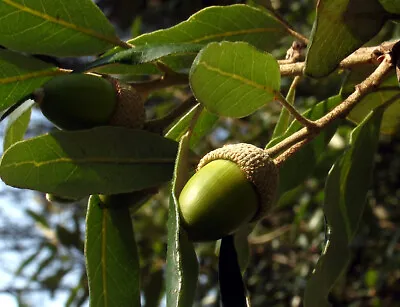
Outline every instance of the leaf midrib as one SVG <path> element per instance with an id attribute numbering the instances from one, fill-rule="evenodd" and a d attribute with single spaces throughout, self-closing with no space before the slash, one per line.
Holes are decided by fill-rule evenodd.
<path id="1" fill-rule="evenodd" d="M 113 36 L 104 35 L 91 29 L 85 28 L 71 23 L 67 21 L 60 18 L 55 18 L 47 14 L 33 9 L 23 5 L 18 4 L 11 0 L 3 0 L 4 3 L 17 9 L 21 11 L 43 19 L 47 21 L 76 31 L 96 38 L 109 43 L 113 45 L 120 45 L 119 39 Z"/>

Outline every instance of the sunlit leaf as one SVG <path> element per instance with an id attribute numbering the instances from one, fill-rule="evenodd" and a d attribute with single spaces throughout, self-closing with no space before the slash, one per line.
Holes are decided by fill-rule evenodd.
<path id="1" fill-rule="evenodd" d="M 371 179 L 374 162 L 374 158 L 379 139 L 379 133 L 383 110 L 378 109 L 368 117 L 357 127 L 352 131 L 350 146 L 342 156 L 334 165 L 329 173 L 325 189 L 325 196 L 324 211 L 330 231 L 329 238 L 325 248 L 307 285 L 305 292 L 304 303 L 305 307 L 316 307 L 329 306 L 327 298 L 330 291 L 347 266 L 351 258 L 351 252 L 350 247 L 352 243 L 362 216 Z"/>
<path id="2" fill-rule="evenodd" d="M 32 92 L 43 84 L 54 75 L 58 74 L 57 67 L 34 58 L 26 56 L 7 50 L 0 50 L 0 110 L 4 110 L 17 101 Z"/>
<path id="3" fill-rule="evenodd" d="M 200 140 L 206 135 L 207 135 L 214 126 L 218 119 L 218 116 L 209 112 L 205 109 L 203 109 L 200 114 L 193 129 L 192 135 L 190 139 L 190 147 L 192 148 L 197 145 Z M 185 134 L 194 115 L 202 105 L 197 105 L 191 109 L 188 113 L 181 117 L 177 123 L 166 133 L 165 137 L 177 141 Z"/>
<path id="4" fill-rule="evenodd" d="M 210 42 L 223 41 L 244 41 L 253 45 L 262 50 L 271 50 L 280 44 L 282 37 L 289 34 L 284 26 L 274 17 L 268 12 L 264 10 L 246 5 L 240 4 L 227 6 L 214 6 L 205 8 L 193 15 L 187 20 L 167 29 L 164 29 L 141 35 L 127 42 L 135 46 L 162 44 L 175 44 L 179 43 L 200 44 L 205 45 Z M 169 57 L 162 58 L 164 63 L 176 71 L 189 68 L 194 58 L 182 56 L 174 57 Z M 151 73 L 151 67 L 139 65 L 142 67 L 133 67 L 135 73 Z M 122 49 L 117 48 L 110 53 L 115 53 Z M 120 71 L 118 67 L 113 67 L 114 72 Z M 124 66 L 123 69 L 128 71 L 129 67 Z M 108 71 L 101 69 L 102 72 Z"/>
<path id="5" fill-rule="evenodd" d="M 245 41 L 261 49 L 272 49 L 278 44 L 282 36 L 287 33 L 285 27 L 274 17 L 264 10 L 241 4 L 227 6 L 216 6 L 205 8 L 193 15 L 187 20 L 171 28 L 157 31 L 139 36 L 128 42 L 136 46 L 144 44 L 157 43 L 184 43 L 204 44 L 215 41 Z"/>
<path id="6" fill-rule="evenodd" d="M 92 195 L 89 200 L 86 221 L 86 230 L 85 253 L 90 296 L 90 302 L 91 306 L 140 306 L 140 277 L 139 260 L 129 208 L 123 204 L 117 208 L 102 208 L 100 198 L 96 195 Z"/>
<path id="7" fill-rule="evenodd" d="M 116 45 L 120 45 L 120 40 L 116 37 L 114 29 L 107 19 L 93 1 L 89 0 L 71 0 L 67 1 L 59 0 L 32 0 L 28 1 L 20 0 L 2 0 L 0 3 L 0 44 L 8 48 L 19 51 L 31 53 L 37 53 L 58 56 L 69 56 L 90 55 L 102 52 Z"/>
<path id="8" fill-rule="evenodd" d="M 181 140 L 174 173 L 173 185 L 170 200 L 168 222 L 167 261 L 166 276 L 167 307 L 181 307 L 192 306 L 194 301 L 198 274 L 198 265 L 193 243 L 189 242 L 186 232 L 180 227 L 180 215 L 178 205 L 178 198 L 181 190 L 187 180 L 188 174 L 188 165 L 189 141 L 186 134 Z"/>
<path id="9" fill-rule="evenodd" d="M 205 106 L 208 111 L 222 116 L 237 117 L 243 117 L 249 115 L 265 104 L 274 100 L 275 92 L 280 90 L 280 73 L 278 64 L 272 55 L 260 51 L 247 43 L 239 42 L 234 43 L 228 42 L 211 43 L 200 52 L 196 58 L 190 73 L 190 84 L 193 92 L 198 101 Z"/>
<path id="10" fill-rule="evenodd" d="M 85 196 L 93 193 L 110 194 L 124 193 L 156 186 L 171 179 L 172 177 L 174 161 L 178 146 L 176 142 L 161 137 L 155 134 L 144 131 L 118 127 L 99 127 L 90 130 L 74 131 L 58 131 L 16 143 L 5 152 L 0 163 L 0 175 L 3 181 L 8 185 L 36 190 L 72 198 Z"/>
<path id="11" fill-rule="evenodd" d="M 34 101 L 30 100 L 25 103 L 21 106 L 8 117 L 8 121 L 5 130 L 3 141 L 3 149 L 4 151 L 12 145 L 17 142 L 23 139 L 24 136 L 29 124 L 31 116 L 31 109 Z"/>

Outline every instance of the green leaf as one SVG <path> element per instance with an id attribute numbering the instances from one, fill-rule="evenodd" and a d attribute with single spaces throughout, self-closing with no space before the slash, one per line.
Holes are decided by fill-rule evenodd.
<path id="1" fill-rule="evenodd" d="M 91 0 L 71 0 L 67 2 L 60 0 L 32 0 L 28 1 L 20 0 L 1 0 L 0 5 L 0 44 L 8 48 L 19 51 L 31 53 L 37 53 L 58 56 L 74 56 L 91 55 L 100 53 L 122 42 L 116 37 L 114 29 L 100 10 Z"/>
<path id="2" fill-rule="evenodd" d="M 263 50 L 272 50 L 279 45 L 281 40 L 285 35 L 289 34 L 281 23 L 267 11 L 242 4 L 227 6 L 216 6 L 208 7 L 191 16 L 188 20 L 184 21 L 173 27 L 144 34 L 128 41 L 132 45 L 136 46 L 160 44 L 176 44 L 180 43 L 197 44 L 205 45 L 210 42 L 221 41 L 245 41 Z M 191 56 L 170 56 L 163 58 L 163 63 L 175 71 L 181 71 L 182 69 L 189 68 L 194 58 Z M 132 73 L 156 73 L 147 65 L 134 66 Z M 118 65 L 118 67 L 110 67 L 115 72 L 122 70 L 129 71 L 129 67 Z M 110 54 L 118 52 L 122 48 L 115 48 Z M 99 70 L 102 72 L 109 72 L 107 68 Z"/>
<path id="3" fill-rule="evenodd" d="M 362 216 L 373 169 L 375 153 L 378 145 L 380 125 L 382 118 L 383 109 L 381 108 L 372 113 L 357 127 L 353 131 L 351 135 L 350 147 L 334 165 L 329 173 L 325 189 L 325 196 L 324 211 L 330 231 L 330 237 L 311 277 L 306 286 L 304 301 L 305 307 L 322 306 L 329 306 L 327 298 L 330 291 L 347 266 L 351 258 L 351 252 L 350 248 Z"/>
<path id="4" fill-rule="evenodd" d="M 33 262 L 40 254 L 45 245 L 43 243 L 38 246 L 37 250 L 36 250 L 21 263 L 15 272 L 15 276 L 19 276 L 27 266 Z"/>
<path id="5" fill-rule="evenodd" d="M 334 134 L 338 125 L 337 121 L 322 131 L 319 135 L 286 160 L 281 166 L 279 170 L 279 196 L 292 189 L 304 181 L 312 172 L 314 168 L 318 163 L 321 156 L 330 140 Z M 341 95 L 336 95 L 325 100 L 317 104 L 303 114 L 303 116 L 312 120 L 317 120 L 343 101 L 343 100 Z M 303 127 L 299 122 L 293 121 L 292 123 L 283 135 L 270 141 L 266 148 L 270 148 L 294 133 Z M 292 172 L 295 168 L 296 172 Z"/>
<path id="6" fill-rule="evenodd" d="M 71 289 L 69 295 L 65 304 L 65 307 L 77 306 L 81 306 L 78 302 L 80 298 L 88 296 L 87 295 L 85 285 L 86 278 L 86 274 L 87 273 L 83 272 L 76 286 Z"/>
<path id="7" fill-rule="evenodd" d="M 34 100 L 29 100 L 12 113 L 8 118 L 7 125 L 5 129 L 3 141 L 3 150 L 6 151 L 10 146 L 19 141 L 22 140 L 28 127 L 30 121 L 31 115 L 31 109 L 34 103 Z"/>
<path id="8" fill-rule="evenodd" d="M 161 58 L 169 55 L 186 54 L 192 54 L 193 58 L 200 50 L 204 46 L 200 44 L 190 44 L 185 43 L 181 44 L 148 44 L 131 48 L 131 49 L 121 51 L 115 54 L 109 55 L 101 58 L 87 65 L 77 72 L 92 69 L 109 64 L 117 64 L 137 65 L 149 63 L 153 62 Z"/>
<path id="9" fill-rule="evenodd" d="M 40 214 L 30 209 L 26 209 L 28 210 L 25 210 L 26 214 L 32 218 L 36 223 L 42 227 L 47 229 L 48 231 L 50 228 L 50 226 L 48 222 L 47 217 L 45 214 Z"/>
<path id="10" fill-rule="evenodd" d="M 189 140 L 186 133 L 181 140 L 175 167 L 172 191 L 170 199 L 168 222 L 167 261 L 166 276 L 167 307 L 184 307 L 193 305 L 194 300 L 198 274 L 198 265 L 196 256 L 193 245 L 188 239 L 187 235 L 180 225 L 180 215 L 178 205 L 178 198 L 180 192 L 187 180 L 188 174 L 188 166 Z"/>
<path id="11" fill-rule="evenodd" d="M 76 230 L 72 232 L 65 227 L 61 225 L 57 225 L 56 228 L 56 233 L 58 241 L 64 246 L 68 248 L 75 247 L 78 251 L 82 251 L 83 249 L 83 243 L 80 236 L 80 232 Z"/>
<path id="12" fill-rule="evenodd" d="M 118 127 L 100 127 L 89 130 L 75 131 L 57 131 L 14 144 L 4 154 L 0 163 L 0 176 L 5 183 L 12 186 L 31 189 L 72 198 L 77 198 L 96 193 L 105 194 L 113 194 L 124 193 L 156 186 L 171 179 L 173 171 L 174 160 L 177 152 L 177 143 L 149 132 Z"/>
<path id="13" fill-rule="evenodd" d="M 198 101 L 202 104 L 211 112 L 222 116 L 235 117 L 243 117 L 249 115 L 265 104 L 273 100 L 276 92 L 280 87 L 280 73 L 279 66 L 273 56 L 267 53 L 263 53 L 247 43 L 239 42 L 234 43 L 228 42 L 211 43 L 200 52 L 196 58 L 190 72 L 190 84 L 193 92 Z"/>
<path id="14" fill-rule="evenodd" d="M 52 262 L 56 260 L 57 253 L 56 249 L 49 249 L 50 254 L 41 261 L 38 264 L 35 271 L 32 275 L 30 279 L 30 281 L 39 281 L 38 277 L 42 272 L 45 269 L 49 267 Z"/>
<path id="15" fill-rule="evenodd" d="M 400 94 L 400 89 L 398 85 L 399 84 L 395 74 L 391 72 L 385 79 L 376 90 L 363 97 L 361 100 L 350 113 L 347 118 L 357 124 L 363 121 L 370 112 L 372 110 L 389 101 L 389 100 L 396 99 L 390 106 L 388 106 L 384 112 L 381 128 L 381 133 L 394 135 L 400 128 L 400 97 L 394 97 Z M 354 91 L 355 85 L 359 84 L 359 83 L 372 73 L 375 67 L 368 67 L 370 66 L 360 69 L 356 69 L 352 71 L 343 87 L 342 92 L 345 95 L 349 95 Z"/>
<path id="16" fill-rule="evenodd" d="M 372 38 L 378 33 L 384 24 L 388 16 L 387 12 L 384 10 L 377 0 L 319 0 L 317 7 L 317 15 L 314 24 L 306 60 L 305 74 L 314 77 L 322 77 L 334 71 L 342 59 L 343 59 Z"/>
<path id="17" fill-rule="evenodd" d="M 26 56 L 7 50 L 0 50 L 0 110 L 3 110 L 7 108 L 11 105 L 32 92 L 43 84 L 53 76 L 59 73 L 57 67 L 34 58 Z"/>
<path id="18" fill-rule="evenodd" d="M 384 8 L 387 12 L 394 14 L 400 14 L 400 2 L 397 0 L 379 0 L 380 3 Z"/>
<path id="19" fill-rule="evenodd" d="M 190 140 L 190 149 L 197 145 L 200 140 L 206 135 L 207 135 L 214 126 L 218 119 L 218 116 L 209 112 L 203 108 L 199 116 L 193 129 L 192 134 Z M 190 124 L 191 120 L 201 106 L 199 104 L 194 107 L 186 114 L 182 117 L 179 120 L 166 134 L 165 137 L 174 140 L 178 141 L 186 132 Z"/>
<path id="20" fill-rule="evenodd" d="M 221 41 L 245 41 L 261 49 L 272 49 L 276 47 L 282 37 L 287 33 L 285 27 L 274 17 L 264 10 L 241 4 L 227 6 L 215 6 L 206 8 L 191 16 L 188 20 L 168 29 L 160 30 L 150 33 L 142 35 L 128 42 L 136 46 L 145 44 L 158 43 L 179 43 L 206 44 L 210 42 Z"/>
<path id="21" fill-rule="evenodd" d="M 274 129 L 271 139 L 273 139 L 282 135 L 287 129 L 289 125 L 291 116 L 287 108 L 283 107 L 282 108 L 280 114 L 280 115 Z M 294 81 L 297 79 L 294 79 L 286 97 L 286 101 L 290 104 L 293 105 L 295 100 L 296 92 L 297 81 Z"/>
<path id="22" fill-rule="evenodd" d="M 161 73 L 159 69 L 152 63 L 147 63 L 143 64 L 133 65 L 119 64 L 107 65 L 99 67 L 93 70 L 97 73 L 101 74 L 120 75 L 124 76 L 125 75 L 144 75 L 159 74 Z M 175 71 L 177 70 L 171 69 Z"/>
<path id="23" fill-rule="evenodd" d="M 248 235 L 252 232 L 253 228 L 253 225 L 249 224 L 247 224 L 238 229 L 233 235 L 234 239 L 234 243 L 237 257 L 237 261 L 241 271 L 242 275 L 244 274 L 249 264 L 250 260 L 250 248 L 248 240 Z"/>
<path id="24" fill-rule="evenodd" d="M 70 267 L 65 269 L 61 267 L 56 271 L 52 270 L 53 274 L 49 276 L 47 276 L 39 281 L 42 287 L 50 292 L 50 294 L 53 298 L 55 292 L 59 287 L 61 282 L 64 277 L 70 271 Z"/>
<path id="25" fill-rule="evenodd" d="M 139 261 L 129 207 L 122 204 L 117 208 L 101 208 L 101 201 L 97 195 L 92 195 L 89 199 L 86 221 L 86 231 L 85 254 L 91 306 L 140 306 L 140 276 Z"/>

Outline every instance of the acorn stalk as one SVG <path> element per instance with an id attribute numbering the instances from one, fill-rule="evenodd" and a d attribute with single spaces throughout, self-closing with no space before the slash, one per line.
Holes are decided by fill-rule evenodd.
<path id="1" fill-rule="evenodd" d="M 199 163 L 196 174 L 187 182 L 179 197 L 179 206 L 182 224 L 192 241 L 205 241 L 216 240 L 233 233 L 245 224 L 259 220 L 271 207 L 275 199 L 278 183 L 278 170 L 272 158 L 262 149 L 249 144 L 236 144 L 222 147 L 207 154 Z"/>

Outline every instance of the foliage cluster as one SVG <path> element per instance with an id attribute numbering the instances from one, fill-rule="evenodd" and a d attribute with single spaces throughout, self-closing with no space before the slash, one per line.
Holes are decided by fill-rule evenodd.
<path id="1" fill-rule="evenodd" d="M 287 20 L 280 16 L 269 1 L 250 1 L 246 4 L 206 7 L 174 27 L 142 34 L 126 41 L 119 39 L 112 25 L 91 0 L 70 1 L 67 5 L 57 1 L 37 1 L 1 0 L 0 5 L 0 44 L 7 49 L 0 49 L 0 107 L 8 121 L 4 136 L 4 151 L 0 164 L 0 177 L 8 185 L 47 193 L 49 199 L 58 204 L 82 199 L 87 202 L 85 240 L 78 220 L 80 210 L 74 203 L 69 226 L 52 224 L 42 215 L 30 210 L 29 215 L 48 233 L 37 248 L 48 251 L 32 278 L 54 292 L 76 263 L 75 252 L 85 247 L 85 263 L 87 276 L 82 272 L 79 283 L 71 290 L 67 305 L 80 305 L 89 297 L 91 305 L 139 306 L 142 297 L 144 306 L 156 306 L 165 292 L 167 306 L 190 306 L 195 303 L 206 305 L 207 292 L 215 286 L 216 278 L 212 243 L 192 244 L 181 225 L 177 199 L 200 155 L 225 143 L 248 142 L 265 149 L 279 168 L 280 181 L 276 205 L 258 224 L 244 225 L 235 233 L 218 242 L 220 292 L 217 296 L 224 306 L 246 306 L 246 294 L 254 306 L 284 302 L 296 305 L 298 299 L 305 306 L 325 306 L 352 296 L 343 277 L 357 257 L 373 257 L 368 254 L 357 255 L 361 238 L 365 240 L 375 227 L 381 227 L 377 208 L 365 205 L 380 139 L 398 138 L 400 126 L 400 101 L 398 81 L 399 49 L 397 41 L 386 41 L 392 37 L 394 24 L 400 15 L 400 8 L 395 0 L 318 0 L 313 28 L 309 38 L 294 30 Z M 111 126 L 69 131 L 59 129 L 24 140 L 35 103 L 30 98 L 51 79 L 63 75 L 90 73 L 117 79 L 129 84 L 144 97 L 151 96 L 146 104 L 148 119 L 142 130 Z M 400 277 L 390 273 L 390 267 L 398 262 L 398 232 L 395 225 L 386 226 L 390 235 L 389 243 L 378 247 L 386 252 L 380 261 L 388 260 L 388 267 L 381 275 L 371 267 L 350 284 L 369 290 L 358 300 L 379 306 L 389 302 L 374 296 L 377 290 L 389 287 Z M 97 56 L 94 60 L 71 70 L 37 58 L 35 54 L 59 57 Z M 273 263 L 287 266 L 295 286 L 279 285 L 279 279 L 289 273 L 285 270 L 268 280 Z M 64 261 L 53 273 L 42 277 L 41 272 L 58 257 Z M 21 264 L 18 275 L 39 255 L 34 252 Z M 306 252 L 311 246 L 315 251 L 315 259 L 307 259 Z M 291 246 L 298 249 L 297 255 L 284 251 Z M 249 288 L 246 292 L 241 281 L 244 273 Z M 374 185 L 381 189 L 381 181 L 375 175 Z M 306 257 L 303 267 L 292 263 Z M 285 234 L 288 244 L 275 239 Z M 392 177 L 397 175 L 395 168 L 388 171 Z M 397 161 L 395 147 L 391 159 Z M 282 59 L 282 50 L 287 50 L 286 57 Z M 275 100 L 284 107 L 278 109 Z"/>

